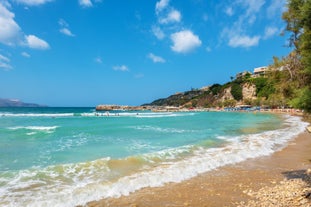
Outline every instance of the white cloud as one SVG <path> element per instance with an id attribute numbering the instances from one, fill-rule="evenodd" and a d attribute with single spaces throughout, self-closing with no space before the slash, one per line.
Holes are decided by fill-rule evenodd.
<path id="1" fill-rule="evenodd" d="M 16 2 L 24 4 L 30 6 L 34 6 L 41 5 L 52 1 L 54 0 L 15 0 Z"/>
<path id="2" fill-rule="evenodd" d="M 279 33 L 279 32 L 278 28 L 274 27 L 266 27 L 265 29 L 265 33 L 263 39 L 268 39 L 272 37 L 273 36 L 274 36 Z"/>
<path id="3" fill-rule="evenodd" d="M 251 35 L 247 34 L 251 31 L 255 31 L 251 28 L 257 20 L 258 14 L 262 15 L 262 9 L 266 1 L 264 0 L 236 0 L 231 5 L 224 7 L 226 8 L 225 13 L 230 16 L 233 16 L 233 14 L 238 14 L 233 11 L 241 11 L 239 14 L 234 16 L 236 19 L 223 29 L 221 33 L 221 38 L 225 39 L 230 47 L 244 47 L 246 48 L 258 45 L 259 41 L 261 37 L 258 35 Z"/>
<path id="4" fill-rule="evenodd" d="M 68 36 L 73 36 L 71 37 L 76 36 L 67 28 L 63 28 L 59 30 L 62 34 L 64 34 Z"/>
<path id="5" fill-rule="evenodd" d="M 242 47 L 249 48 L 247 47 L 257 46 L 259 42 L 260 38 L 259 36 L 250 37 L 246 35 L 240 35 L 242 36 L 236 35 L 238 36 L 234 36 L 229 39 L 229 46 L 236 48 L 237 47 Z"/>
<path id="6" fill-rule="evenodd" d="M 160 27 L 154 26 L 152 26 L 152 32 L 154 35 L 155 36 L 160 40 L 164 39 L 165 35 L 163 31 L 162 31 Z"/>
<path id="7" fill-rule="evenodd" d="M 30 54 L 26 53 L 27 52 L 23 52 L 20 54 L 24 57 L 29 58 L 31 57 Z"/>
<path id="8" fill-rule="evenodd" d="M 10 62 L 10 59 L 0 54 L 0 61 L 9 62 Z"/>
<path id="9" fill-rule="evenodd" d="M 197 35 L 193 34 L 193 32 L 189 30 L 185 30 L 171 34 L 171 40 L 173 41 L 173 45 L 171 47 L 172 50 L 178 53 L 186 53 L 191 51 L 200 46 L 201 46 L 202 42 L 201 41 Z"/>
<path id="10" fill-rule="evenodd" d="M 153 34 L 157 37 L 157 39 L 161 40 L 164 39 L 165 35 L 163 31 L 162 31 L 160 27 L 154 26 L 153 25 L 152 30 Z"/>
<path id="11" fill-rule="evenodd" d="M 161 0 L 157 2 L 156 5 L 156 12 L 159 12 L 163 10 L 168 6 L 169 2 L 169 0 Z"/>
<path id="12" fill-rule="evenodd" d="M 49 47 L 48 43 L 46 41 L 42 40 L 37 37 L 33 35 L 24 35 L 21 29 L 18 24 L 14 21 L 15 14 L 8 10 L 9 4 L 5 1 L 0 3 L 0 43 L 11 46 L 18 45 L 25 45 L 31 48 L 36 49 L 48 49 Z"/>
<path id="13" fill-rule="evenodd" d="M 93 5 L 91 1 L 92 0 L 79 0 L 79 2 L 80 6 L 85 7 L 92 7 Z"/>
<path id="14" fill-rule="evenodd" d="M 76 36 L 69 30 L 69 25 L 65 20 L 61 19 L 60 18 L 59 22 L 58 22 L 61 28 L 59 31 L 63 34 L 69 36 L 74 37 L 72 36 Z"/>
<path id="15" fill-rule="evenodd" d="M 153 53 L 149 53 L 147 57 L 153 61 L 155 63 L 165 63 L 166 62 L 165 59 L 162 58 L 162 57 L 154 55 Z"/>
<path id="16" fill-rule="evenodd" d="M 181 14 L 178 10 L 174 9 L 173 9 L 166 15 L 168 16 L 159 19 L 159 22 L 162 24 L 167 24 L 176 22 L 180 22 L 181 20 Z"/>
<path id="17" fill-rule="evenodd" d="M 124 71 L 122 72 L 129 71 L 129 68 L 125 65 L 121 65 L 119 66 L 115 66 L 114 65 L 113 70 L 120 71 Z"/>
<path id="18" fill-rule="evenodd" d="M 13 68 L 10 64 L 10 60 L 9 58 L 4 56 L 0 54 L 0 68 L 4 69 L 5 70 L 11 70 Z"/>
<path id="19" fill-rule="evenodd" d="M 29 36 L 25 36 L 26 41 L 26 45 L 31 48 L 36 49 L 45 50 L 50 48 L 49 44 L 45 41 L 39 38 L 34 35 L 27 35 Z"/>
<path id="20" fill-rule="evenodd" d="M 8 45 L 15 45 L 19 40 L 22 35 L 22 33 L 21 29 L 18 24 L 14 21 L 15 14 L 8 10 L 8 8 L 6 8 L 10 5 L 6 2 L 0 2 L 0 43 L 2 43 Z"/>

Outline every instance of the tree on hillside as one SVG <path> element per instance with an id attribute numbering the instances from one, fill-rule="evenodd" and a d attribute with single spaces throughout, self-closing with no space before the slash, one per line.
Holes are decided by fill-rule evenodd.
<path id="1" fill-rule="evenodd" d="M 235 100 L 239 101 L 243 99 L 243 97 L 242 88 L 240 84 L 234 83 L 233 83 L 231 87 L 231 94 L 234 98 Z"/>
<path id="2" fill-rule="evenodd" d="M 299 82 L 299 87 L 296 91 L 296 95 L 300 95 L 291 101 L 294 107 L 298 107 L 303 109 L 307 111 L 307 112 L 311 112 L 311 51 L 311 0 L 288 0 L 288 5 L 287 3 L 288 10 L 283 13 L 283 19 L 287 22 L 286 31 L 290 32 L 289 46 L 294 46 L 294 53 L 290 53 L 295 56 L 289 57 L 289 59 L 295 57 L 291 61 L 293 67 L 287 65 L 286 69 L 290 72 L 291 78 Z M 298 73 L 291 73 L 294 71 L 298 71 Z M 294 77 L 295 74 L 298 77 Z"/>

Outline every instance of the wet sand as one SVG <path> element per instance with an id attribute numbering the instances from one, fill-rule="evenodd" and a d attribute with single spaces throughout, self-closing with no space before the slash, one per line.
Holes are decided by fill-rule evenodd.
<path id="1" fill-rule="evenodd" d="M 306 171 L 311 168 L 311 133 L 304 132 L 291 142 L 282 151 L 276 152 L 273 155 L 249 160 L 233 165 L 226 166 L 206 173 L 180 183 L 169 183 L 162 187 L 152 188 L 145 188 L 123 197 L 105 199 L 88 203 L 87 207 L 122 206 L 148 206 L 153 207 L 168 206 L 172 207 L 177 206 L 207 206 L 211 207 L 215 206 L 302 206 L 311 207 L 311 199 L 307 199 L 304 194 L 311 189 L 311 178 L 306 179 Z M 291 195 L 279 196 L 286 191 Z"/>

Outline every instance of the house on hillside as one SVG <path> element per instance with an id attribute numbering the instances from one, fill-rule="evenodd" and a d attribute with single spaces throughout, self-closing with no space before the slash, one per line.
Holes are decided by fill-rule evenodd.
<path id="1" fill-rule="evenodd" d="M 255 68 L 254 69 L 252 77 L 258 77 L 265 76 L 266 73 L 268 69 L 268 67 L 264 66 Z"/>

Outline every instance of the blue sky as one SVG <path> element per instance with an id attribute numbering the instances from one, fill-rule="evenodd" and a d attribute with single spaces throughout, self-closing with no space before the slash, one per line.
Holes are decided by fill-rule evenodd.
<path id="1" fill-rule="evenodd" d="M 230 77 L 239 72 L 271 64 L 273 56 L 283 57 L 291 50 L 286 45 L 287 38 L 280 35 L 285 26 L 281 18 L 282 13 L 286 8 L 286 0 L 226 0 L 222 1 L 210 0 L 70 0 L 0 0 L 0 98 L 11 98 L 53 106 L 93 106 L 100 104 L 140 105 L 175 93 L 218 83 L 222 84 L 230 81 Z"/>

